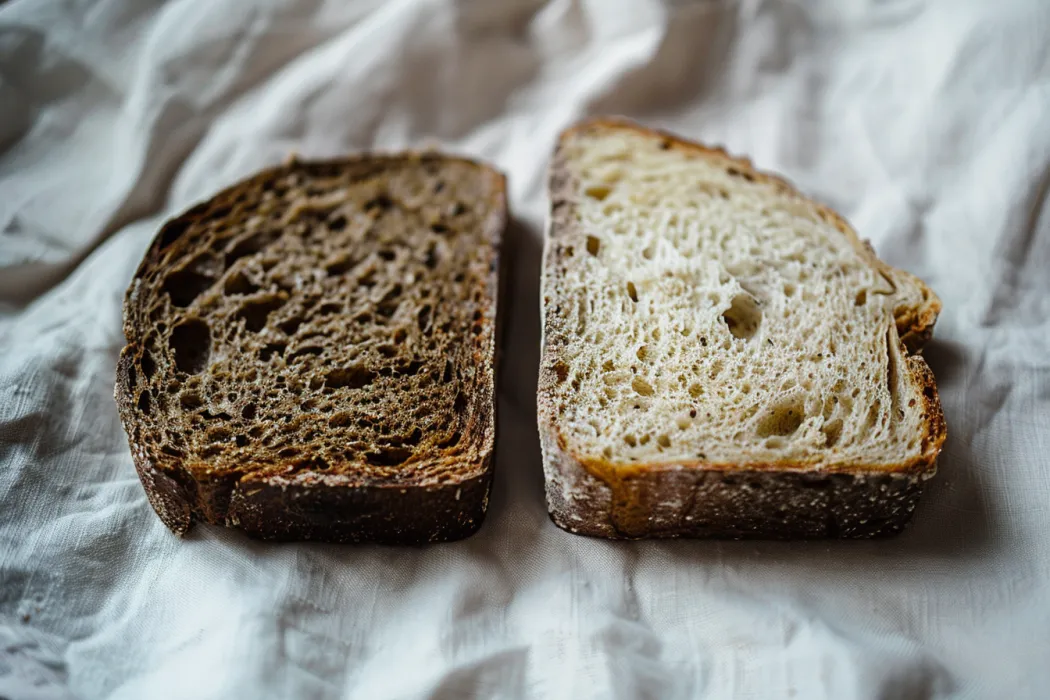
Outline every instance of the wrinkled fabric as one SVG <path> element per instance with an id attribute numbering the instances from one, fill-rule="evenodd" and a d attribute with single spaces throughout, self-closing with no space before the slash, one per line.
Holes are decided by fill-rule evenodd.
<path id="1" fill-rule="evenodd" d="M 13 0 L 0 9 L 0 698 L 142 698 L 1044 698 L 1050 696 L 1050 63 L 1050 5 L 1037 3 L 571 0 L 502 2 L 250 0 Z M 622 114 L 748 155 L 844 214 L 887 261 L 923 277 L 941 296 L 945 307 L 925 356 L 937 376 L 949 432 L 940 464 L 909 529 L 897 539 L 868 542 L 611 542 L 569 536 L 548 521 L 534 413 L 539 337 L 538 282 L 548 157 L 558 132 L 578 117 Z M 501 382 L 496 481 L 486 524 L 467 541 L 423 548 L 258 543 L 221 528 L 197 526 L 182 542 L 164 528 L 145 500 L 112 399 L 124 291 L 151 237 L 165 218 L 292 152 L 307 157 L 432 145 L 490 161 L 508 173 L 514 221 L 507 240 L 512 268 Z"/>

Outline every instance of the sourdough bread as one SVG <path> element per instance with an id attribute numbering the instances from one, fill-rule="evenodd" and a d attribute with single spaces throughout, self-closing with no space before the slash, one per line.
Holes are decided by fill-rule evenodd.
<path id="1" fill-rule="evenodd" d="M 197 521 L 236 527 L 260 538 L 415 543 L 461 538 L 479 528 L 487 506 L 495 431 L 494 383 L 499 249 L 507 217 L 504 178 L 494 170 L 471 161 L 430 153 L 364 156 L 325 162 L 289 162 L 234 186 L 167 223 L 150 246 L 125 298 L 124 330 L 127 342 L 118 363 L 116 396 L 137 469 L 151 503 L 167 527 L 182 535 Z"/>
<path id="2" fill-rule="evenodd" d="M 756 172 L 746 160 L 625 122 L 598 119 L 567 130 L 558 142 L 551 173 L 551 211 L 545 251 L 543 290 L 543 350 L 539 389 L 539 422 L 549 509 L 556 524 L 570 531 L 607 537 L 744 536 L 770 537 L 871 536 L 896 532 L 907 522 L 944 439 L 945 428 L 932 375 L 917 351 L 930 334 L 941 303 L 916 277 L 883 264 L 839 216 L 799 194 L 783 180 Z"/>

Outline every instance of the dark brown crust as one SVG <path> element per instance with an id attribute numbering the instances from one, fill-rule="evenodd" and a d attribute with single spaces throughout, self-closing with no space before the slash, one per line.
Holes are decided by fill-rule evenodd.
<path id="1" fill-rule="evenodd" d="M 176 233 L 208 210 L 207 204 L 196 206 L 166 223 L 153 239 L 129 287 L 124 304 L 124 331 L 128 343 L 122 350 L 117 367 L 115 397 L 137 470 L 149 501 L 166 527 L 182 537 L 197 520 L 242 529 L 250 536 L 262 539 L 413 544 L 458 540 L 473 534 L 483 522 L 492 480 L 496 423 L 495 379 L 496 332 L 489 334 L 492 344 L 481 359 L 479 392 L 486 396 L 478 463 L 462 464 L 461 478 L 428 485 L 364 485 L 331 478 L 288 480 L 280 476 L 245 477 L 229 473 L 210 479 L 200 464 L 181 464 L 171 468 L 159 466 L 139 439 L 133 390 L 128 377 L 140 331 L 135 325 L 139 278 L 154 265 L 160 264 L 165 252 L 178 241 Z M 422 160 L 436 158 L 463 163 L 483 170 L 492 182 L 491 214 L 485 221 L 485 239 L 493 242 L 493 261 L 486 284 L 488 296 L 483 303 L 496 307 L 496 324 L 503 301 L 498 286 L 503 263 L 500 246 L 508 220 L 505 176 L 490 167 L 471 160 L 430 153 L 364 154 L 318 164 L 332 167 L 375 159 Z M 208 203 L 234 198 L 241 190 L 296 164 L 294 160 L 283 166 L 270 168 L 217 194 Z"/>
<path id="2" fill-rule="evenodd" d="M 616 465 L 602 460 L 586 460 L 569 450 L 560 432 L 550 395 L 557 378 L 553 368 L 564 340 L 545 313 L 543 356 L 538 387 L 539 423 L 549 513 L 556 525 L 576 534 L 622 539 L 654 537 L 711 537 L 791 539 L 829 537 L 860 538 L 898 533 L 910 519 L 925 482 L 935 474 L 935 462 L 947 433 L 933 375 L 921 356 L 906 357 L 913 378 L 923 391 L 926 430 L 920 456 L 906 463 L 864 469 L 848 463 L 815 469 L 804 463 L 717 465 L 694 461 L 680 463 Z M 578 124 L 563 133 L 555 153 L 550 173 L 551 212 L 546 244 L 544 274 L 559 267 L 552 240 L 562 233 L 569 233 L 575 186 L 561 154 L 561 145 L 569 138 L 586 130 L 627 129 L 665 140 L 669 147 L 717 158 L 751 178 L 797 195 L 795 188 L 780 178 L 753 170 L 750 161 L 620 119 L 597 119 Z M 941 304 L 936 295 L 923 284 L 924 300 L 922 307 L 897 309 L 895 315 L 904 348 L 913 353 L 929 338 Z M 843 233 L 874 266 L 890 275 L 907 275 L 883 264 L 838 214 L 818 204 L 820 215 Z"/>
<path id="3" fill-rule="evenodd" d="M 485 514 L 492 475 L 490 454 L 485 460 L 482 474 L 451 485 L 412 488 L 335 486 L 317 487 L 292 483 L 284 484 L 275 479 L 258 482 L 247 480 L 239 482 L 233 492 L 227 516 L 227 525 L 239 527 L 252 537 L 273 540 L 312 540 L 343 543 L 356 542 L 375 542 L 387 544 L 420 544 L 461 539 L 474 533 L 481 525 Z"/>

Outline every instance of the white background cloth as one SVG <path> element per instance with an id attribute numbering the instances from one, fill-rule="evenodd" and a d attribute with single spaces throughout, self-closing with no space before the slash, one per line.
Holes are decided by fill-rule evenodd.
<path id="1" fill-rule="evenodd" d="M 13 0 L 0 10 L 0 697 L 22 700 L 65 698 L 819 698 L 1050 698 L 1050 5 L 1043 2 L 555 0 L 551 2 L 280 0 Z M 943 298 L 944 311 L 926 356 L 937 376 L 949 430 L 940 465 L 909 530 L 897 539 L 871 542 L 609 542 L 570 536 L 550 524 L 543 501 L 534 398 L 538 352 L 538 276 L 547 159 L 557 133 L 577 117 L 620 113 L 749 155 L 843 213 L 889 262 L 921 275 Z M 496 480 L 487 522 L 469 541 L 425 548 L 258 543 L 223 529 L 199 526 L 182 542 L 165 530 L 144 499 L 111 396 L 124 290 L 150 238 L 165 218 L 294 150 L 307 157 L 430 144 L 489 160 L 508 173 L 516 222 L 509 238 L 514 272 L 502 379 Z"/>

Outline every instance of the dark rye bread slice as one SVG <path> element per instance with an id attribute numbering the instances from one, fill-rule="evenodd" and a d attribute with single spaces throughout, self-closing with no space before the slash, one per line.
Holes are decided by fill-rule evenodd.
<path id="1" fill-rule="evenodd" d="M 784 180 L 756 171 L 747 160 L 621 120 L 597 119 L 568 129 L 559 139 L 550 172 L 551 207 L 543 267 L 543 344 L 538 393 L 539 425 L 549 511 L 556 525 L 574 533 L 613 538 L 674 537 L 869 537 L 897 533 L 909 519 L 945 438 L 945 426 L 932 373 L 917 352 L 931 333 L 941 303 L 919 278 L 883 264 L 840 216 L 800 194 Z"/>
<path id="2" fill-rule="evenodd" d="M 505 178 L 495 170 L 469 160 L 427 153 L 363 156 L 324 162 L 292 162 L 257 174 L 168 222 L 152 242 L 127 292 L 124 309 L 125 345 L 117 367 L 116 397 L 139 475 L 153 508 L 168 527 L 181 536 L 197 521 L 239 528 L 262 539 L 422 543 L 470 536 L 482 523 L 490 489 L 495 428 L 494 382 L 500 245 L 507 218 Z"/>

